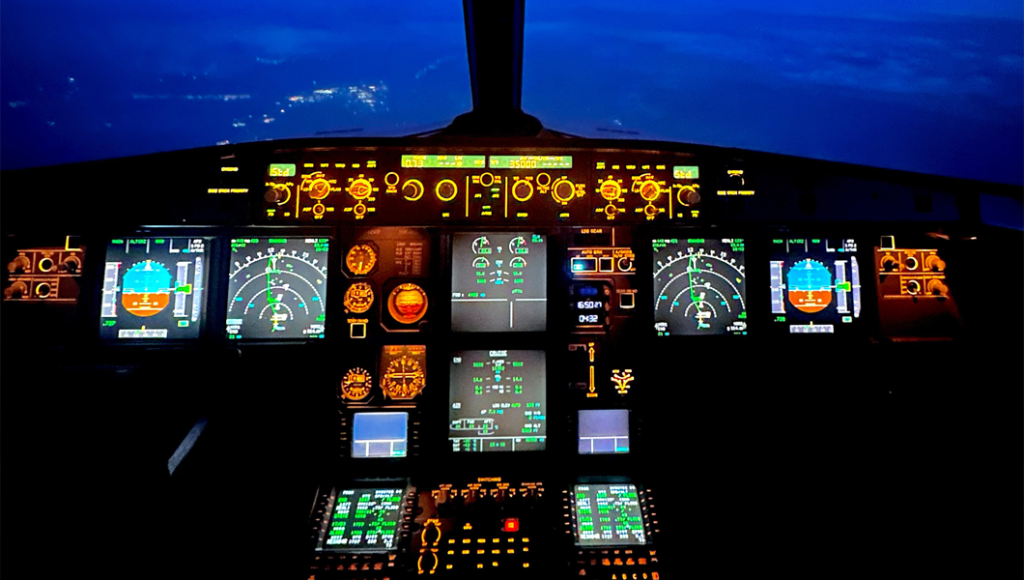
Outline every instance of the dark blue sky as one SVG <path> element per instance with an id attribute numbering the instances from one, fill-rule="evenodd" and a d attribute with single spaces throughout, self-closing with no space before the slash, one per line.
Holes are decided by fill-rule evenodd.
<path id="1" fill-rule="evenodd" d="M 1020 2 L 863 1 L 850 5 L 804 1 L 636 2 L 602 1 L 551 3 L 527 2 L 523 107 L 550 127 L 588 136 L 609 136 L 605 129 L 635 132 L 638 136 L 737 147 L 1017 184 L 1024 184 L 1024 7 Z M 3 0 L 0 41 L 0 166 L 6 169 L 260 139 L 311 135 L 318 131 L 361 129 L 360 135 L 398 135 L 440 126 L 471 107 L 460 2 L 420 4 L 411 2 L 335 3 L 222 2 L 213 7 L 193 1 L 139 3 L 120 0 L 92 4 L 62 0 Z"/>

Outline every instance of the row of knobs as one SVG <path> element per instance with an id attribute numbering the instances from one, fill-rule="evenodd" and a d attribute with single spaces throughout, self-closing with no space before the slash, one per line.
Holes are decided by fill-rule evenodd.
<path id="1" fill-rule="evenodd" d="M 676 194 L 678 202 L 684 205 L 697 205 L 700 201 L 700 194 L 694 186 L 678 186 L 678 190 Z M 622 192 L 621 185 L 615 180 L 609 179 L 604 181 L 600 184 L 599 191 L 604 199 L 610 201 L 614 201 L 618 199 Z M 662 191 L 661 186 L 657 183 L 653 181 L 647 181 L 642 183 L 638 192 L 642 199 L 648 202 L 652 202 L 658 199 Z"/>
<path id="2" fill-rule="evenodd" d="M 940 272 L 945 269 L 946 264 L 938 255 L 932 254 L 925 259 L 924 266 L 925 271 Z M 899 264 L 897 260 L 891 255 L 887 255 L 882 258 L 881 265 L 884 271 L 891 272 L 898 270 Z M 904 261 L 904 265 L 907 270 L 912 271 L 917 270 L 920 265 L 920 260 L 914 256 L 907 256 Z"/>
<path id="3" fill-rule="evenodd" d="M 567 179 L 558 179 L 551 188 L 551 196 L 560 203 L 569 203 L 576 195 L 575 185 Z M 448 203 L 454 200 L 458 194 L 458 186 L 453 180 L 445 179 L 435 184 L 434 193 L 438 200 Z M 402 189 L 403 197 L 409 201 L 416 201 L 423 197 L 426 188 L 419 179 L 410 179 L 403 184 Z M 513 185 L 511 193 L 514 199 L 520 202 L 525 202 L 532 198 L 536 187 L 531 181 L 519 180 Z"/>
<path id="4" fill-rule="evenodd" d="M 8 270 L 10 274 L 18 275 L 26 273 L 31 267 L 31 262 L 27 256 L 18 256 L 8 264 Z M 72 255 L 66 257 L 63 261 L 59 269 L 69 274 L 78 274 L 82 264 L 81 260 L 78 256 Z M 48 257 L 45 257 L 39 260 L 38 266 L 39 272 L 50 273 L 58 269 L 53 259 Z"/>

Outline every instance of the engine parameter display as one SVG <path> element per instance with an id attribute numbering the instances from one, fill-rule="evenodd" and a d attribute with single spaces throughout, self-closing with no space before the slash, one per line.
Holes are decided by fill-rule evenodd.
<path id="1" fill-rule="evenodd" d="M 591 484 L 574 486 L 574 511 L 576 527 L 576 542 L 578 546 L 593 547 L 634 545 L 642 545 L 646 544 L 642 513 L 636 486 L 631 484 Z"/>
<path id="2" fill-rule="evenodd" d="M 100 320 L 100 337 L 104 339 L 194 339 L 199 337 L 201 324 L 204 319 L 207 296 L 208 262 L 208 239 L 175 237 L 171 238 L 147 237 L 141 238 L 114 239 L 108 244 L 103 277 Z"/>
<path id="3" fill-rule="evenodd" d="M 545 235 L 526 233 L 461 233 L 453 235 L 452 250 L 452 330 L 456 332 L 541 332 L 547 330 L 547 248 Z"/>
<path id="4" fill-rule="evenodd" d="M 790 334 L 834 334 L 837 330 L 858 320 L 861 314 L 861 287 L 856 240 L 850 239 L 797 238 L 774 239 L 771 247 L 770 274 L 771 306 L 775 324 L 786 326 Z"/>
<path id="5" fill-rule="evenodd" d="M 324 339 L 326 315 L 328 239 L 318 238 L 245 238 L 231 240 L 226 329 L 228 338 L 273 340 L 288 339 Z"/>
<path id="6" fill-rule="evenodd" d="M 546 441 L 546 357 L 542 350 L 472 350 L 452 353 L 450 369 L 449 437 L 453 451 L 531 451 L 544 449 Z"/>
<path id="7" fill-rule="evenodd" d="M 372 552 L 393 551 L 396 547 L 398 526 L 405 490 L 397 488 L 359 488 L 357 489 L 336 489 L 332 495 L 334 499 L 330 516 L 325 522 L 321 530 L 317 550 L 347 552 Z"/>
<path id="8" fill-rule="evenodd" d="M 744 243 L 743 239 L 653 239 L 654 317 L 657 336 L 696 335 L 747 335 L 747 327 Z"/>

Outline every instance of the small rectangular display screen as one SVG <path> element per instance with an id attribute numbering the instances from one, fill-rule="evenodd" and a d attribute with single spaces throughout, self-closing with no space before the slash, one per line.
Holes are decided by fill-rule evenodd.
<path id="1" fill-rule="evenodd" d="M 673 166 L 673 179 L 699 179 L 699 166 Z"/>
<path id="2" fill-rule="evenodd" d="M 691 238 L 666 238 L 652 240 L 654 277 L 653 293 L 655 329 L 658 336 L 699 335 L 747 335 L 747 327 L 744 240 L 735 238 L 715 239 Z"/>
<path id="3" fill-rule="evenodd" d="M 270 164 L 268 174 L 271 177 L 293 177 L 297 174 L 296 169 L 296 165 L 291 163 L 278 163 L 276 164 Z"/>
<path id="4" fill-rule="evenodd" d="M 450 379 L 449 437 L 454 452 L 527 451 L 544 450 L 546 442 L 546 357 L 542 350 L 473 350 L 452 353 Z"/>
<path id="5" fill-rule="evenodd" d="M 530 156 L 508 155 L 491 155 L 489 158 L 489 168 L 494 169 L 572 169 L 572 156 L 565 155 L 551 156 Z"/>
<path id="6" fill-rule="evenodd" d="M 453 235 L 452 251 L 452 332 L 541 332 L 547 330 L 547 253 L 546 236 L 533 233 L 462 233 Z"/>
<path id="7" fill-rule="evenodd" d="M 636 486 L 631 484 L 591 484 L 574 486 L 576 530 L 576 545 L 586 547 L 623 546 L 646 544 L 642 512 L 639 501 Z"/>
<path id="8" fill-rule="evenodd" d="M 208 258 L 209 238 L 144 237 L 111 240 L 107 247 L 101 299 L 100 334 L 101 339 L 144 340 L 181 340 L 198 338 L 206 307 L 209 265 Z"/>
<path id="9" fill-rule="evenodd" d="M 579 454 L 606 454 L 629 453 L 629 411 L 625 409 L 613 409 L 609 410 L 582 410 L 578 411 L 579 425 L 578 450 Z"/>
<path id="10" fill-rule="evenodd" d="M 856 255 L 857 245 L 854 239 L 797 238 L 781 238 L 772 240 L 770 263 L 770 282 L 772 314 L 776 325 L 787 327 L 790 334 L 833 334 L 838 330 L 849 326 L 860 318 L 862 301 L 859 266 Z"/>
<path id="11" fill-rule="evenodd" d="M 408 412 L 364 412 L 355 414 L 353 418 L 352 448 L 351 456 L 355 458 L 394 458 L 407 457 L 407 446 Z"/>
<path id="12" fill-rule="evenodd" d="M 372 552 L 391 551 L 396 549 L 398 524 L 401 514 L 405 490 L 397 488 L 360 488 L 356 489 L 335 489 L 335 500 L 330 515 L 321 532 L 318 550 L 346 552 Z"/>
<path id="13" fill-rule="evenodd" d="M 226 332 L 229 339 L 285 340 L 290 339 L 320 339 L 325 337 L 328 256 L 329 240 L 325 238 L 242 238 L 231 240 L 231 250 L 227 298 Z"/>
<path id="14" fill-rule="evenodd" d="M 437 168 L 448 169 L 471 168 L 486 168 L 486 157 L 482 155 L 402 155 L 401 160 L 401 166 L 404 168 Z"/>

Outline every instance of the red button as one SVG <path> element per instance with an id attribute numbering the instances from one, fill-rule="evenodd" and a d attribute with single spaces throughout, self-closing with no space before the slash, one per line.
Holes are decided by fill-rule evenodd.
<path id="1" fill-rule="evenodd" d="M 519 529 L 519 520 L 516 518 L 509 518 L 504 520 L 504 532 L 517 532 Z"/>

